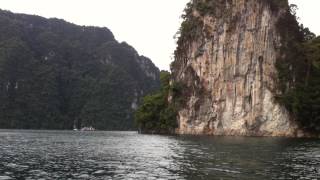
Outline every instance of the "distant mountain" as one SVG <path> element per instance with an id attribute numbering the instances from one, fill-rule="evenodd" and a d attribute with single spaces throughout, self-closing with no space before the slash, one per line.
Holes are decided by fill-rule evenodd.
<path id="1" fill-rule="evenodd" d="M 48 19 L 41 17 L 22 14 L 17 14 L 0 10 L 0 128 L 47 129 L 72 129 L 74 125 L 78 127 L 89 126 L 104 130 L 126 130 L 133 129 L 133 112 L 139 103 L 142 96 L 159 88 L 159 69 L 147 58 L 138 54 L 135 49 L 126 43 L 120 43 L 116 41 L 111 31 L 106 28 L 80 26 L 58 19 Z"/>

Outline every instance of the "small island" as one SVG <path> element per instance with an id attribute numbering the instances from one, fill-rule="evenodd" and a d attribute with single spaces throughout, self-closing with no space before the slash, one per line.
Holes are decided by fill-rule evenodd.
<path id="1" fill-rule="evenodd" d="M 318 37 L 302 24 L 298 23 L 296 13 L 297 5 L 289 5 L 288 0 L 266 0 L 250 1 L 238 0 L 233 2 L 226 0 L 217 1 L 193 0 L 187 6 L 183 15 L 184 20 L 178 33 L 177 47 L 175 51 L 175 58 L 171 65 L 171 74 L 162 75 L 162 87 L 160 92 L 146 97 L 135 115 L 141 132 L 163 133 L 164 132 L 180 134 L 207 135 L 256 136 L 314 137 L 319 137 L 320 129 L 320 37 Z"/>

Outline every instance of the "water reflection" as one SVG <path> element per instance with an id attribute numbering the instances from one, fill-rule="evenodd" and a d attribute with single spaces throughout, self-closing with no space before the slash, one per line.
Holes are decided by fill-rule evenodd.
<path id="1" fill-rule="evenodd" d="M 193 179 L 310 179 L 316 179 L 320 177 L 320 141 L 307 139 L 265 138 L 221 137 L 160 136 L 140 135 L 135 132 L 79 132 L 57 131 L 11 131 L 1 130 L 0 135 L 0 179 L 63 179 Z"/>

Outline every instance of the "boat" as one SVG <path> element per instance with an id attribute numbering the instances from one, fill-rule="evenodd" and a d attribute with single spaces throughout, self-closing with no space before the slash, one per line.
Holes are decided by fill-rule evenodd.
<path id="1" fill-rule="evenodd" d="M 78 131 L 77 127 L 76 126 L 75 124 L 73 127 L 73 131 Z"/>
<path id="2" fill-rule="evenodd" d="M 85 127 L 81 128 L 81 131 L 95 131 L 96 129 L 91 126 L 89 127 Z"/>

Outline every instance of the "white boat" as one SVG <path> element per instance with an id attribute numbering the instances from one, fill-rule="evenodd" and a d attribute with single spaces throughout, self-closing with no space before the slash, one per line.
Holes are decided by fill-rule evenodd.
<path id="1" fill-rule="evenodd" d="M 91 125 L 90 127 L 84 127 L 80 130 L 83 131 L 95 131 L 95 127 L 94 129 Z"/>
<path id="2" fill-rule="evenodd" d="M 73 127 L 73 131 L 78 131 L 77 127 L 76 126 L 75 124 Z"/>

